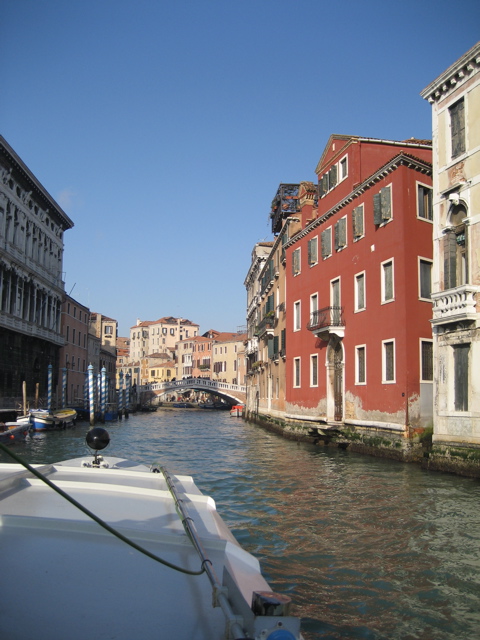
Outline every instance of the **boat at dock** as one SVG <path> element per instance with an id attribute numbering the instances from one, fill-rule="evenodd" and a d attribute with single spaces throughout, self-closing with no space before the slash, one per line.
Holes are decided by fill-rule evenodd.
<path id="1" fill-rule="evenodd" d="M 30 424 L 27 422 L 8 422 L 4 424 L 0 424 L 0 442 L 6 444 L 10 444 L 13 442 L 21 440 L 25 440 L 30 430 Z"/>
<path id="2" fill-rule="evenodd" d="M 86 637 L 153 640 L 160 637 L 180 640 L 302 640 L 299 619 L 290 613 L 290 597 L 272 592 L 261 572 L 258 560 L 240 546 L 217 512 L 213 498 L 202 494 L 191 476 L 173 474 L 163 466 L 145 464 L 102 454 L 110 439 L 106 429 L 96 427 L 87 432 L 87 443 L 93 450 L 93 455 L 55 463 L 29 465 L 21 461 L 12 448 L 2 447 L 16 462 L 0 464 L 0 546 L 9 550 L 2 559 L 2 580 L 8 587 L 2 596 L 2 615 L 0 619 L 0 638 L 38 637 L 38 625 L 41 620 L 41 635 L 52 640 L 82 640 Z"/>
<path id="3" fill-rule="evenodd" d="M 244 405 L 235 405 L 231 407 L 230 411 L 230 415 L 234 417 L 243 417 Z"/>
<path id="4" fill-rule="evenodd" d="M 77 416 L 77 412 L 73 409 L 61 409 L 53 411 L 46 409 L 34 409 L 29 411 L 31 428 L 34 431 L 43 431 L 55 429 L 61 429 L 74 426 Z"/>

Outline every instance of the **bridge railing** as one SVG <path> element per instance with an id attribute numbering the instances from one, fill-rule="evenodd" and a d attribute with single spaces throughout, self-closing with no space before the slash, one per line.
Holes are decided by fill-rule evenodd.
<path id="1" fill-rule="evenodd" d="M 149 389 L 156 391 L 175 389 L 194 388 L 198 389 L 200 388 L 241 393 L 246 394 L 246 389 L 245 385 L 234 385 L 229 383 L 221 382 L 203 378 L 186 378 L 184 379 L 160 383 L 153 383 L 149 385 Z"/>

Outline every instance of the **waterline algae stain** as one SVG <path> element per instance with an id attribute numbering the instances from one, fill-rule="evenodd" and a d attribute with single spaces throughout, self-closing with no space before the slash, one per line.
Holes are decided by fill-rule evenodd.
<path id="1" fill-rule="evenodd" d="M 350 638 L 441 640 L 476 637 L 480 620 L 478 597 L 480 593 L 480 517 L 478 513 L 480 481 L 425 471 L 416 466 L 293 442 L 256 426 L 218 412 L 160 412 L 138 415 L 110 426 L 110 454 L 145 462 L 160 462 L 174 472 L 192 474 L 201 490 L 215 498 L 218 510 L 242 545 L 259 558 L 266 578 L 274 590 L 289 595 L 302 619 L 305 640 Z M 15 451 L 32 463 L 65 459 L 86 453 L 85 434 L 89 424 L 80 422 L 74 430 L 34 435 L 28 442 L 15 444 Z"/>

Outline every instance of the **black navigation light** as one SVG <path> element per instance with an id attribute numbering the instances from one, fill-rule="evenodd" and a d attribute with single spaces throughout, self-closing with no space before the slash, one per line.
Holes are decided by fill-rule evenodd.
<path id="1" fill-rule="evenodd" d="M 110 441 L 110 437 L 106 429 L 99 427 L 94 427 L 87 432 L 86 439 L 86 443 L 88 447 L 95 451 L 102 450 L 107 447 Z"/>

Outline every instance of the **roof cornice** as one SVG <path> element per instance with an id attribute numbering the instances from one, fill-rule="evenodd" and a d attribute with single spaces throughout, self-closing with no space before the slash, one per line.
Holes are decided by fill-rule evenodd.
<path id="1" fill-rule="evenodd" d="M 74 227 L 73 222 L 35 176 L 5 139 L 0 134 L 0 152 L 5 156 L 7 160 L 26 181 L 43 201 L 47 204 L 46 208 L 52 208 L 57 216 L 61 221 L 63 225 L 63 230 L 67 230 Z"/>
<path id="2" fill-rule="evenodd" d="M 420 95 L 431 104 L 439 101 L 463 84 L 475 73 L 477 73 L 480 67 L 480 42 L 479 42 L 453 64 L 422 91 Z"/>
<path id="3" fill-rule="evenodd" d="M 308 235 L 314 229 L 319 226 L 329 218 L 349 204 L 384 178 L 402 166 L 413 169 L 427 175 L 432 175 L 432 164 L 416 157 L 405 153 L 400 153 L 383 166 L 361 183 L 349 194 L 337 203 L 329 210 L 313 221 L 284 244 L 285 248 L 289 247 Z"/>

